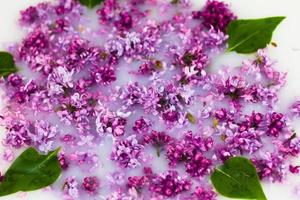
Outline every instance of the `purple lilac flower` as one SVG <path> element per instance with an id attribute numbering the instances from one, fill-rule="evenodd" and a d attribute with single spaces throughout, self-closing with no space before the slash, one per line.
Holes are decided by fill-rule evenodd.
<path id="1" fill-rule="evenodd" d="M 286 73 L 282 73 L 276 70 L 273 65 L 274 65 L 274 61 L 271 60 L 267 54 L 266 50 L 262 49 L 257 51 L 257 58 L 254 62 L 255 65 L 261 69 L 262 74 L 266 76 L 266 77 L 270 82 L 271 87 L 273 85 L 278 88 L 280 88 L 285 84 L 286 80 Z"/>
<path id="2" fill-rule="evenodd" d="M 99 186 L 99 181 L 97 177 L 85 177 L 83 180 L 83 181 L 82 185 L 81 185 L 83 189 L 91 194 L 95 193 Z"/>
<path id="3" fill-rule="evenodd" d="M 73 71 L 69 72 L 66 68 L 62 67 L 58 67 L 53 70 L 53 71 L 48 77 L 48 82 L 47 86 L 49 94 L 50 95 L 57 95 L 65 93 L 66 91 L 72 89 L 74 85 L 72 81 L 72 77 L 74 73 Z"/>
<path id="4" fill-rule="evenodd" d="M 179 66 L 182 67 L 183 77 L 181 81 L 181 82 L 185 81 L 189 81 L 192 78 L 199 77 L 206 74 L 205 73 L 204 68 L 207 66 L 208 62 L 208 56 L 204 53 L 203 48 L 201 45 L 199 45 L 185 51 L 183 55 L 181 55 L 175 54 L 175 62 L 174 64 Z"/>
<path id="5" fill-rule="evenodd" d="M 91 76 L 94 78 L 97 83 L 101 83 L 105 85 L 107 85 L 112 82 L 115 81 L 116 81 L 115 69 L 111 66 L 107 65 L 108 66 L 103 66 L 96 68 L 91 72 Z"/>
<path id="6" fill-rule="evenodd" d="M 299 174 L 300 170 L 300 166 L 297 166 L 289 165 L 289 171 L 294 174 Z"/>
<path id="7" fill-rule="evenodd" d="M 135 138 L 135 134 L 131 136 L 126 138 L 127 139 L 117 141 L 115 142 L 111 155 L 111 159 L 117 162 L 118 165 L 123 168 L 134 168 L 140 165 L 141 165 L 141 161 L 143 161 L 143 150 L 144 146 L 138 143 L 137 139 Z"/>
<path id="8" fill-rule="evenodd" d="M 13 151 L 10 149 L 5 149 L 3 155 L 3 159 L 9 162 L 13 161 L 15 159 L 15 155 Z"/>
<path id="9" fill-rule="evenodd" d="M 222 47 L 225 43 L 228 38 L 228 36 L 226 34 L 219 30 L 214 30 L 216 29 L 212 28 L 208 31 L 210 32 L 203 31 L 202 34 L 204 46 L 207 48 L 213 48 Z"/>
<path id="10" fill-rule="evenodd" d="M 37 8 L 35 7 L 30 6 L 30 7 L 23 11 L 21 11 L 21 17 L 20 22 L 26 24 L 31 24 L 35 22 L 39 17 L 39 14 Z"/>
<path id="11" fill-rule="evenodd" d="M 31 138 L 30 138 L 28 129 L 29 127 L 29 122 L 25 120 L 21 119 L 13 119 L 7 123 L 7 127 L 5 128 L 9 131 L 6 134 L 5 140 L 4 141 L 5 145 L 10 146 L 14 148 L 20 148 L 24 146 L 25 145 L 30 145 L 32 142 Z"/>
<path id="12" fill-rule="evenodd" d="M 112 19 L 115 15 L 116 10 L 120 7 L 119 6 L 116 0 L 109 0 L 104 2 L 103 8 L 102 8 L 98 10 L 97 9 L 97 14 L 99 15 L 101 22 L 106 22 Z"/>
<path id="13" fill-rule="evenodd" d="M 227 147 L 219 146 L 220 147 L 216 147 L 215 153 L 213 157 L 213 158 L 224 162 L 226 160 L 231 157 L 235 156 L 236 155 L 236 151 L 235 149 L 231 149 Z"/>
<path id="14" fill-rule="evenodd" d="M 173 138 L 168 135 L 164 132 L 159 132 L 152 130 L 150 134 L 148 135 L 143 135 L 143 143 L 147 144 L 151 144 L 155 147 L 157 155 L 158 156 L 160 156 L 161 151 L 164 150 L 164 146 L 171 142 Z"/>
<path id="15" fill-rule="evenodd" d="M 69 168 L 69 162 L 68 162 L 66 157 L 64 153 L 60 153 L 60 155 L 58 157 L 59 162 L 62 169 L 65 170 Z"/>
<path id="16" fill-rule="evenodd" d="M 37 146 L 38 150 L 42 152 L 47 153 L 52 150 L 54 150 L 54 140 L 56 136 L 58 133 L 57 127 L 53 126 L 47 122 L 46 122 L 42 120 L 38 120 L 32 125 L 33 126 L 28 128 L 31 129 L 29 136 L 31 139 L 34 145 Z"/>
<path id="17" fill-rule="evenodd" d="M 245 92 L 246 84 L 247 84 L 244 78 L 236 76 L 231 76 L 223 83 L 224 85 L 220 88 L 219 89 L 220 92 L 223 92 L 223 94 L 229 97 L 233 100 L 237 100 L 243 96 Z"/>
<path id="18" fill-rule="evenodd" d="M 211 172 L 212 162 L 211 160 L 205 157 L 202 153 L 198 152 L 199 153 L 195 153 L 195 155 L 185 163 L 186 172 L 190 174 L 193 177 L 198 177 L 203 176 L 210 173 Z"/>
<path id="19" fill-rule="evenodd" d="M 49 46 L 49 39 L 47 35 L 40 30 L 35 30 L 35 31 L 28 35 L 28 37 L 23 41 L 23 45 L 19 48 L 19 54 L 21 58 L 25 58 L 28 56 L 36 56 L 42 53 L 46 52 L 46 50 Z"/>
<path id="20" fill-rule="evenodd" d="M 297 102 L 294 102 L 290 108 L 291 113 L 295 116 L 299 117 L 300 115 L 300 101 L 295 101 Z"/>
<path id="21" fill-rule="evenodd" d="M 228 7 L 228 5 L 222 2 L 215 0 L 208 0 L 203 10 L 201 12 L 200 10 L 200 15 L 203 21 L 203 25 L 209 28 L 213 27 L 214 29 L 219 30 L 225 32 L 226 30 L 227 25 L 232 21 L 236 19 L 236 17 L 231 11 Z"/>
<path id="22" fill-rule="evenodd" d="M 151 124 L 149 120 L 142 117 L 140 118 L 139 119 L 135 121 L 134 126 L 132 128 L 135 132 L 140 133 L 147 133 L 149 129 L 151 126 Z"/>
<path id="23" fill-rule="evenodd" d="M 274 113 L 268 113 L 266 116 L 268 128 L 267 133 L 268 136 L 278 137 L 283 128 L 286 126 L 286 121 L 285 123 L 284 115 L 280 113 L 272 112 Z"/>
<path id="24" fill-rule="evenodd" d="M 125 129 L 126 119 L 118 116 L 117 117 L 116 113 L 110 111 L 106 109 L 103 109 L 98 115 L 96 119 L 96 128 L 97 132 L 101 135 L 103 135 L 107 133 L 111 134 L 115 137 L 123 136 L 125 132 Z"/>
<path id="25" fill-rule="evenodd" d="M 277 149 L 279 153 L 285 157 L 292 156 L 297 156 L 300 152 L 300 140 L 296 135 L 294 132 L 288 139 L 281 141 L 283 140 L 274 140 L 273 143 L 274 145 Z"/>
<path id="26" fill-rule="evenodd" d="M 78 183 L 75 178 L 76 177 L 68 177 L 65 181 L 64 186 L 63 184 L 64 199 L 69 200 L 74 200 L 79 198 Z"/>
<path id="27" fill-rule="evenodd" d="M 215 200 L 217 195 L 211 188 L 204 188 L 201 186 L 197 186 L 195 190 L 192 195 L 193 196 L 195 200 Z"/>
<path id="28" fill-rule="evenodd" d="M 175 196 L 183 192 L 188 191 L 192 188 L 191 187 L 192 183 L 187 179 L 180 177 L 177 171 L 167 171 L 167 172 L 157 175 L 152 179 L 149 188 L 149 190 L 156 193 L 164 196 L 169 197 Z"/>
<path id="29" fill-rule="evenodd" d="M 249 152 L 247 153 L 252 154 L 254 153 L 262 147 L 263 147 L 262 141 L 260 135 L 260 133 L 252 129 L 251 129 L 247 131 L 237 132 L 234 133 L 229 135 L 225 135 L 226 139 L 225 140 L 227 147 L 231 149 L 237 149 L 242 154 L 245 152 Z"/>
<path id="30" fill-rule="evenodd" d="M 213 146 L 213 139 L 209 137 L 208 138 L 204 138 L 196 135 L 194 136 L 191 131 L 190 131 L 185 134 L 185 137 L 181 140 L 175 140 L 169 144 L 167 145 L 166 150 L 167 150 L 166 155 L 170 166 L 175 166 L 180 162 L 186 162 L 186 166 L 190 168 L 193 166 L 197 171 L 197 165 L 200 169 L 202 167 L 201 162 L 203 161 L 203 167 L 205 168 L 209 166 L 210 161 L 203 157 L 203 159 L 202 160 L 201 154 L 197 154 L 200 156 L 196 158 L 195 157 L 196 153 L 206 152 L 210 150 Z M 200 165 L 196 164 L 199 162 Z M 204 171 L 207 169 L 203 170 Z"/>
<path id="31" fill-rule="evenodd" d="M 97 167 L 99 163 L 99 159 L 98 155 L 92 152 L 84 151 L 77 151 L 69 155 L 69 160 L 74 162 L 75 163 L 80 167 L 88 167 L 89 170 L 92 170 Z"/>
<path id="32" fill-rule="evenodd" d="M 257 169 L 257 172 L 261 180 L 262 179 L 268 179 L 273 182 L 279 181 L 280 182 L 281 182 L 285 174 L 285 168 L 286 168 L 283 157 L 277 154 L 273 153 L 266 153 L 266 158 L 259 159 L 255 158 L 252 159 L 253 162 Z"/>
<path id="33" fill-rule="evenodd" d="M 130 176 L 129 178 L 128 176 L 128 180 L 127 184 L 129 188 L 133 187 L 137 190 L 140 190 L 147 185 L 149 185 L 149 178 L 146 176 L 140 176 L 142 177 L 134 176 Z"/>
<path id="34" fill-rule="evenodd" d="M 107 177 L 108 181 L 110 181 L 112 187 L 116 186 L 120 186 L 124 184 L 125 182 L 125 174 L 126 173 L 117 171 L 112 173 Z"/>

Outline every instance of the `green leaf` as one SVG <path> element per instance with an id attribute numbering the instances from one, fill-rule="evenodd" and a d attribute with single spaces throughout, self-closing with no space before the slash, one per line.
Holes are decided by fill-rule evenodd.
<path id="1" fill-rule="evenodd" d="M 16 68 L 15 63 L 13 57 L 10 53 L 6 52 L 0 52 L 0 76 L 2 76 L 4 77 L 9 75 L 10 74 L 18 71 L 17 66 Z"/>
<path id="2" fill-rule="evenodd" d="M 222 195 L 226 197 L 232 198 L 243 199 L 267 200 L 260 183 L 255 167 L 251 161 L 243 157 L 232 157 L 224 162 L 224 164 L 215 170 L 211 176 L 211 180 L 216 190 Z"/>
<path id="3" fill-rule="evenodd" d="M 186 117 L 191 124 L 196 124 L 197 120 L 195 118 L 191 113 L 187 113 L 186 116 Z"/>
<path id="4" fill-rule="evenodd" d="M 15 193 L 19 191 L 31 191 L 40 189 L 50 185 L 57 180 L 61 173 L 61 168 L 57 156 L 59 149 L 52 151 L 47 155 L 41 155 L 33 148 L 29 148 L 23 152 L 14 162 L 7 171 L 4 176 L 4 180 L 0 185 L 0 196 L 3 196 Z"/>
<path id="5" fill-rule="evenodd" d="M 259 49 L 264 48 L 271 42 L 273 32 L 280 22 L 286 18 L 279 16 L 277 17 L 273 17 L 258 19 L 242 19 L 233 21 L 228 25 L 227 30 L 227 34 L 229 35 L 228 44 L 229 44 L 228 51 L 235 51 L 239 53 L 251 53 L 255 52 Z"/>
<path id="6" fill-rule="evenodd" d="M 93 8 L 98 5 L 102 3 L 104 0 L 79 0 L 80 4 L 81 4 L 87 7 L 92 9 Z"/>

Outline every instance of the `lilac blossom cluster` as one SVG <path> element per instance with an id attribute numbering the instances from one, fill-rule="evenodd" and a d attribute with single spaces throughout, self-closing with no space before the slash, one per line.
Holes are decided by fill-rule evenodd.
<path id="1" fill-rule="evenodd" d="M 19 66 L 23 66 L 21 70 L 0 81 L 5 105 L 0 114 L 0 125 L 6 129 L 3 143 L 5 150 L 2 158 L 11 163 L 18 148 L 33 146 L 44 154 L 60 146 L 59 161 L 63 170 L 63 198 L 69 200 L 99 198 L 109 200 L 156 200 L 169 199 L 192 200 L 215 200 L 217 196 L 208 181 L 213 169 L 231 156 L 245 156 L 250 158 L 256 166 L 260 179 L 272 181 L 283 181 L 287 173 L 299 174 L 300 168 L 291 161 L 300 154 L 300 139 L 291 126 L 292 119 L 300 116 L 300 105 L 299 100 L 292 104 L 287 112 L 277 112 L 278 93 L 286 81 L 286 74 L 276 70 L 275 64 L 267 54 L 267 49 L 260 49 L 254 58 L 243 61 L 239 67 L 224 67 L 214 70 L 210 68 L 214 57 L 223 53 L 226 48 L 226 26 L 237 18 L 225 3 L 215 0 L 208 0 L 205 6 L 199 11 L 194 11 L 189 0 L 166 1 L 146 0 L 130 0 L 126 1 L 106 0 L 97 9 L 95 14 L 98 19 L 96 26 L 89 17 L 87 9 L 80 5 L 77 0 L 58 0 L 54 3 L 41 3 L 36 6 L 32 6 L 21 12 L 20 25 L 25 29 L 26 34 L 22 41 L 9 48 Z M 167 161 L 166 170 L 153 164 L 161 160 Z M 152 12 L 157 12 L 160 18 L 154 18 Z M 255 105 L 262 108 L 249 111 Z M 148 149 L 156 149 L 156 155 Z M 177 9 L 180 5 L 185 9 Z M 3 177 L 0 173 L 0 182 Z M 78 169 L 80 173 L 73 172 Z"/>

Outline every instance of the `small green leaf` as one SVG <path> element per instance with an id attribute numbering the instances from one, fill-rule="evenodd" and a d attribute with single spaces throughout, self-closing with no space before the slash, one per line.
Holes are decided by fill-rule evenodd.
<path id="1" fill-rule="evenodd" d="M 258 49 L 265 48 L 267 44 L 271 42 L 273 32 L 280 22 L 286 18 L 280 16 L 278 17 L 273 17 L 258 19 L 242 19 L 233 21 L 228 25 L 227 30 L 227 34 L 229 35 L 228 44 L 229 44 L 228 51 L 235 51 L 239 53 L 252 53 L 258 50 Z"/>
<path id="2" fill-rule="evenodd" d="M 6 52 L 0 52 L 0 76 L 6 77 L 6 76 L 10 75 L 10 74 L 18 71 L 14 61 L 13 57 L 10 53 Z"/>
<path id="3" fill-rule="evenodd" d="M 79 0 L 80 4 L 81 4 L 87 7 L 92 9 L 93 8 L 98 5 L 102 3 L 104 0 Z"/>
<path id="4" fill-rule="evenodd" d="M 243 157 L 232 157 L 224 162 L 224 164 L 215 170 L 211 176 L 211 180 L 216 190 L 222 195 L 226 197 L 240 199 L 263 200 L 267 200 L 260 183 L 255 167 L 251 161 Z"/>
<path id="5" fill-rule="evenodd" d="M 52 151 L 47 155 L 41 155 L 33 148 L 29 148 L 23 152 L 14 162 L 7 171 L 4 176 L 4 180 L 0 185 L 0 196 L 4 196 L 15 193 L 21 191 L 31 191 L 40 189 L 50 185 L 55 182 L 61 173 L 61 168 L 57 156 L 59 149 Z"/>
<path id="6" fill-rule="evenodd" d="M 195 124 L 196 124 L 196 120 L 194 116 L 190 113 L 188 113 L 187 112 L 186 117 L 190 123 Z"/>

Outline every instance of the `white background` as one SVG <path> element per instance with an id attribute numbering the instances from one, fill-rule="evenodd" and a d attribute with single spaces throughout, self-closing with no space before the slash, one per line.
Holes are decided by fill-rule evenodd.
<path id="1" fill-rule="evenodd" d="M 273 41 L 277 43 L 278 47 L 270 47 L 269 51 L 272 58 L 276 59 L 278 68 L 288 72 L 288 82 L 285 88 L 281 91 L 278 109 L 284 112 L 289 104 L 299 97 L 300 99 L 300 10 L 300 0 L 224 0 L 230 4 L 232 8 L 239 18 L 256 18 L 272 16 L 284 16 L 288 17 L 282 23 L 276 31 L 273 37 Z M 4 50 L 7 45 L 20 40 L 24 34 L 17 23 L 19 15 L 19 11 L 27 7 L 43 0 L 0 0 L 0 50 Z M 291 177 L 282 184 L 263 184 L 268 200 L 300 200 L 300 194 L 296 195 L 295 190 L 296 185 L 300 188 L 300 175 Z M 38 191 L 25 194 L 18 194 L 5 197 L 0 197 L 0 200 L 15 200 L 19 199 L 28 200 L 57 200 L 61 198 L 52 196 L 50 192 L 44 192 Z M 245 56 L 238 55 L 231 53 L 218 58 L 215 62 L 215 65 L 225 64 L 238 65 Z M 198 8 L 204 4 L 205 0 L 191 0 Z M 0 170 L 2 171 L 7 167 L 5 162 L 0 159 Z M 300 132 L 300 120 L 294 124 L 296 131 Z M 3 137 L 3 132 L 0 131 L 0 136 Z M 0 147 L 0 153 L 2 153 L 2 147 Z"/>

